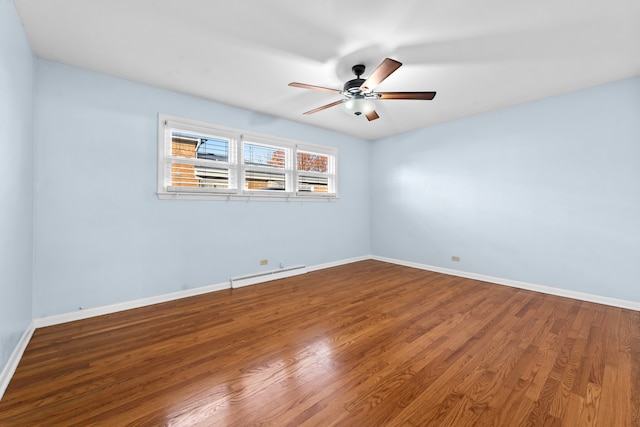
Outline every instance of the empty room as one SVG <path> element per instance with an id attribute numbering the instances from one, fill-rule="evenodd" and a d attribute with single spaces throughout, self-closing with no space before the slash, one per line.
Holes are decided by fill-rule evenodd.
<path id="1" fill-rule="evenodd" d="M 0 0 L 0 426 L 544 426 L 640 426 L 640 2 L 625 0 L 513 2 L 501 1 L 296 2 L 292 0 L 180 1 Z"/>

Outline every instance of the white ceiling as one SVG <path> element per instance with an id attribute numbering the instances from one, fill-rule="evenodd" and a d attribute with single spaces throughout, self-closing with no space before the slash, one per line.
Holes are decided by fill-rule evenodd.
<path id="1" fill-rule="evenodd" d="M 342 0 L 64 0 L 13 0 L 21 17 L 34 53 L 39 57 L 263 113 L 364 138 L 374 139 L 479 113 L 640 75 L 640 0 L 447 0 L 346 1 Z M 289 87 L 291 81 L 341 89 L 344 82 L 352 78 L 351 67 L 362 62 L 371 71 L 387 56 L 405 64 L 375 89 L 379 91 L 438 91 L 434 101 L 398 100 L 378 100 L 375 107 L 381 118 L 369 123 L 366 118 L 349 116 L 337 106 L 308 116 L 302 112 L 341 99 L 342 95 Z"/>

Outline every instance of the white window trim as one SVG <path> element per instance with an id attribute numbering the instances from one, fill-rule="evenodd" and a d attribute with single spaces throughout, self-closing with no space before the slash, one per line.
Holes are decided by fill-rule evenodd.
<path id="1" fill-rule="evenodd" d="M 160 199 L 206 200 L 275 201 L 338 201 L 338 173 L 337 168 L 338 152 L 335 148 L 285 139 L 263 134 L 254 133 L 232 128 L 160 113 L 158 117 L 158 163 L 157 194 Z M 166 174 L 167 159 L 171 158 L 170 153 L 171 142 L 166 131 L 167 126 L 204 135 L 228 138 L 234 142 L 230 145 L 229 162 L 220 165 L 229 168 L 229 173 L 235 175 L 236 188 L 227 189 L 175 187 L 169 186 Z M 290 150 L 286 160 L 286 168 L 282 169 L 244 164 L 244 141 L 252 143 Z M 286 185 L 292 191 L 270 190 L 244 190 L 244 183 L 246 170 L 285 174 Z M 297 150 L 330 156 L 329 173 L 313 171 L 297 171 Z M 328 177 L 330 193 L 314 193 L 297 191 L 298 175 Z M 184 159 L 188 163 L 201 164 L 196 160 Z"/>

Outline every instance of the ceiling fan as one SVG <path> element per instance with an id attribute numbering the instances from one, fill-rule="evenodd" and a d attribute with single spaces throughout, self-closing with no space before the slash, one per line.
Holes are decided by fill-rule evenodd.
<path id="1" fill-rule="evenodd" d="M 290 83 L 289 86 L 328 92 L 338 94 L 342 94 L 346 98 L 311 110 L 303 114 L 312 114 L 329 108 L 337 105 L 344 104 L 345 110 L 352 114 L 357 116 L 364 115 L 370 121 L 380 118 L 375 109 L 375 105 L 371 100 L 379 99 L 432 100 L 435 96 L 437 92 L 374 92 L 375 87 L 377 86 L 399 68 L 403 64 L 393 59 L 385 58 L 367 79 L 361 78 L 365 71 L 365 66 L 361 64 L 352 66 L 352 71 L 357 77 L 346 82 L 342 90 L 335 89 L 294 82 Z"/>

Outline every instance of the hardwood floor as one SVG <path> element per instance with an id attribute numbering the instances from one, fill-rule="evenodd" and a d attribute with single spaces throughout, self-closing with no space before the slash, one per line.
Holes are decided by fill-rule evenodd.
<path id="1" fill-rule="evenodd" d="M 0 405 L 0 426 L 105 425 L 308 426 L 640 426 L 640 312 L 546 295 L 374 261 L 365 261 L 235 290 L 227 290 L 90 319 L 37 329 Z"/>

